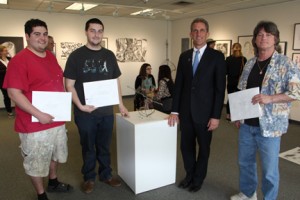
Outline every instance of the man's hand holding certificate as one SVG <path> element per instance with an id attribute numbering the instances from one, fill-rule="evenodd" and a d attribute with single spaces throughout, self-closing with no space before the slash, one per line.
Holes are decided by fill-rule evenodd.
<path id="1" fill-rule="evenodd" d="M 229 94 L 228 93 L 229 102 L 231 117 L 231 121 L 235 121 L 240 120 L 253 118 L 260 117 L 261 115 L 261 109 L 259 104 L 258 103 L 254 104 L 252 103 L 252 99 L 255 95 L 259 94 L 259 88 L 257 87 L 233 93 Z"/>
<path id="2" fill-rule="evenodd" d="M 100 107 L 114 105 L 119 104 L 119 96 L 117 79 L 112 79 L 108 80 L 100 81 L 89 82 L 83 83 L 84 89 L 85 101 L 86 105 L 91 105 L 95 107 Z"/>

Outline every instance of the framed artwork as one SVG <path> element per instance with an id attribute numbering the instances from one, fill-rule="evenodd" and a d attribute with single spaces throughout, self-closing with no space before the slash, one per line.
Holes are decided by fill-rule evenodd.
<path id="1" fill-rule="evenodd" d="M 293 50 L 300 50 L 300 23 L 296 23 L 294 27 L 294 33 L 293 46 Z"/>
<path id="2" fill-rule="evenodd" d="M 216 40 L 215 47 L 213 48 L 223 53 L 225 58 L 227 58 L 229 55 L 230 57 L 231 51 L 232 40 Z"/>
<path id="3" fill-rule="evenodd" d="M 101 46 L 107 49 L 108 47 L 108 38 L 104 37 L 103 37 L 101 42 Z"/>
<path id="4" fill-rule="evenodd" d="M 242 47 L 242 52 L 244 57 L 248 58 L 246 59 L 248 60 L 253 57 L 254 57 L 254 49 L 252 44 L 252 40 L 253 36 L 251 35 L 246 35 L 244 36 L 238 36 L 238 43 L 240 43 Z"/>
<path id="5" fill-rule="evenodd" d="M 300 53 L 293 53 L 292 55 L 292 59 L 294 63 L 296 63 L 299 68 L 300 66 Z"/>
<path id="6" fill-rule="evenodd" d="M 190 49 L 190 39 L 188 38 L 182 38 L 181 41 L 181 52 L 183 52 L 189 49 Z"/>
<path id="7" fill-rule="evenodd" d="M 23 39 L 23 37 L 12 37 L 0 36 L 0 45 L 6 46 L 10 57 L 14 57 L 13 56 L 24 48 Z"/>
<path id="8" fill-rule="evenodd" d="M 276 50 L 281 54 L 286 55 L 287 43 L 286 41 L 282 41 L 280 42 L 279 43 L 279 49 Z"/>

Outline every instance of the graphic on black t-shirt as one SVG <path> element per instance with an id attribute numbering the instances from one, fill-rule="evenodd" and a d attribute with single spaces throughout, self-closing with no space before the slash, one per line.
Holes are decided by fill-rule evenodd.
<path id="1" fill-rule="evenodd" d="M 97 61 L 93 59 L 89 59 L 85 60 L 83 69 L 83 73 L 87 74 L 88 73 L 96 74 L 97 73 L 102 74 L 106 74 L 108 73 L 108 69 L 107 66 L 106 61 L 101 60 L 101 59 Z"/>

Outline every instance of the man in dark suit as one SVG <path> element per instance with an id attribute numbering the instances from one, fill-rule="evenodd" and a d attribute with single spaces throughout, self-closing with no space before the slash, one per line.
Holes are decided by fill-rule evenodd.
<path id="1" fill-rule="evenodd" d="M 222 53 L 213 49 L 207 47 L 206 40 L 209 35 L 209 26 L 207 20 L 200 18 L 196 18 L 191 24 L 191 29 L 190 36 L 193 41 L 194 48 L 186 51 L 181 54 L 179 59 L 176 77 L 172 111 L 168 119 L 168 124 L 172 126 L 180 120 L 181 138 L 181 148 L 186 176 L 179 184 L 179 188 L 188 188 L 190 192 L 195 192 L 201 189 L 202 184 L 206 176 L 212 136 L 212 131 L 216 129 L 219 125 L 219 121 L 223 105 L 226 81 L 226 67 L 224 57 Z M 199 146 L 199 152 L 196 156 L 196 139 Z"/>

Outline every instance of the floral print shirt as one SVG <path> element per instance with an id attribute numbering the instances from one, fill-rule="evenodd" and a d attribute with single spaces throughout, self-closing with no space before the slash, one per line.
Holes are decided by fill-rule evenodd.
<path id="1" fill-rule="evenodd" d="M 289 58 L 275 51 L 272 56 L 262 83 L 261 94 L 270 95 L 281 94 L 285 94 L 291 98 L 296 100 L 300 100 L 300 68 Z M 287 132 L 288 125 L 289 115 L 291 104 L 289 101 L 284 103 L 272 103 L 261 105 L 262 115 L 259 119 L 260 126 L 262 135 L 265 137 L 278 137 Z M 257 60 L 257 57 L 254 57 L 247 62 L 245 66 L 239 82 L 238 88 L 241 90 L 245 90 L 247 85 L 247 81 L 250 73 Z"/>

